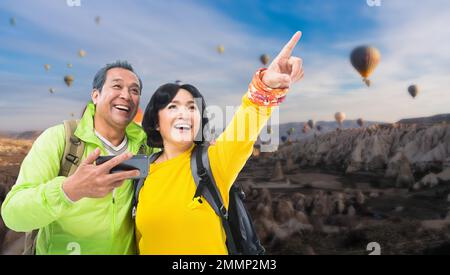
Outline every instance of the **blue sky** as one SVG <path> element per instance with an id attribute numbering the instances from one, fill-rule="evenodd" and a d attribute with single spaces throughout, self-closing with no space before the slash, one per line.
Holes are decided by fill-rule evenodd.
<path id="1" fill-rule="evenodd" d="M 443 0 L 424 1 L 408 0 L 380 0 L 380 6 L 370 7 L 365 0 L 316 0 L 282 1 L 170 0 L 166 1 L 134 0 L 80 0 L 80 7 L 69 7 L 66 0 L 1 0 L 0 6 L 0 130 L 20 131 L 46 128 L 69 118 L 71 113 L 78 115 L 86 102 L 90 99 L 91 83 L 95 72 L 105 64 L 118 59 L 125 59 L 132 63 L 144 82 L 144 91 L 140 106 L 145 107 L 153 91 L 162 84 L 179 80 L 197 86 L 210 104 L 226 107 L 238 105 L 255 70 L 260 67 L 259 55 L 266 53 L 273 57 L 295 31 L 302 30 L 303 36 L 293 54 L 304 58 L 305 79 L 292 87 L 286 101 L 280 108 L 280 122 L 304 121 L 311 118 L 315 120 L 332 120 L 335 111 L 344 111 L 351 120 L 361 117 L 367 120 L 388 121 L 392 122 L 404 118 L 450 112 L 450 47 L 450 29 L 445 27 L 450 17 L 450 2 Z M 371 77 L 374 86 L 366 88 L 356 72 L 351 66 L 348 57 L 353 47 L 368 43 L 378 48 L 382 55 L 381 62 Z M 421 87 L 421 93 L 414 101 L 405 90 L 413 82 Z M 71 88 L 65 86 L 63 76 L 70 73 L 76 78 Z M 218 44 L 224 45 L 226 51 L 221 55 L 215 50 Z M 86 50 L 87 56 L 79 59 L 77 53 L 80 48 Z M 98 15 L 102 18 L 98 26 L 93 19 Z M 10 26 L 10 17 L 15 17 L 16 26 Z M 43 68 L 46 62 L 52 66 L 48 72 Z M 54 95 L 49 93 L 50 86 L 57 91 Z M 66 63 L 73 63 L 72 69 L 67 67 Z"/>

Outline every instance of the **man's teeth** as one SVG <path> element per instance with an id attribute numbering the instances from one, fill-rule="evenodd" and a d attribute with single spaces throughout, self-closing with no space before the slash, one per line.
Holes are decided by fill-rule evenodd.
<path id="1" fill-rule="evenodd" d="M 175 125 L 176 130 L 177 129 L 186 130 L 190 130 L 191 128 L 192 127 L 188 124 L 179 124 Z"/>
<path id="2" fill-rule="evenodd" d="M 126 106 L 122 105 L 115 105 L 116 108 L 120 110 L 127 111 L 127 112 L 130 111 L 130 108 Z"/>

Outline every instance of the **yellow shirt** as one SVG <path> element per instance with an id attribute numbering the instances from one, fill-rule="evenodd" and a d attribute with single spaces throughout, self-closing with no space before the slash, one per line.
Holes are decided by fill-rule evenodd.
<path id="1" fill-rule="evenodd" d="M 191 172 L 190 161 L 192 148 L 172 159 L 163 162 L 150 165 L 150 172 L 140 193 L 136 216 L 136 238 L 139 254 L 228 254 L 225 242 L 226 236 L 221 224 L 221 220 L 203 197 L 202 203 L 192 199 L 197 189 Z M 212 173 L 224 201 L 224 206 L 228 206 L 230 188 L 252 152 L 254 143 L 259 133 L 267 122 L 272 112 L 271 108 L 258 106 L 250 101 L 245 94 L 242 100 L 242 104 L 235 114 L 232 120 L 224 132 L 220 135 L 215 144 L 210 146 L 208 152 Z"/>

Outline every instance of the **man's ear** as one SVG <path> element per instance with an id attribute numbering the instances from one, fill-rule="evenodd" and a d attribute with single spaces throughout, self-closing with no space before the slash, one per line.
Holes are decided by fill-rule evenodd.
<path id="1" fill-rule="evenodd" d="M 97 89 L 93 89 L 91 93 L 91 97 L 92 101 L 94 104 L 95 106 L 97 103 L 97 101 L 100 94 L 100 91 Z"/>

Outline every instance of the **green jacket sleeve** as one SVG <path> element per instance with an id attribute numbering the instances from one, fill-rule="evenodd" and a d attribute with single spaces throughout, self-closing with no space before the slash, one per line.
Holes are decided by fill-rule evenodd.
<path id="1" fill-rule="evenodd" d="M 64 151 L 65 139 L 64 125 L 60 125 L 49 128 L 45 131 L 37 138 L 28 154 L 22 163 L 17 181 L 7 196 L 2 206 L 1 214 L 6 226 L 15 231 L 21 232 L 25 232 L 41 228 L 51 223 L 60 217 L 66 209 L 72 206 L 72 202 L 67 198 L 62 189 L 62 184 L 66 177 L 58 176 L 60 168 L 60 162 Z"/>

